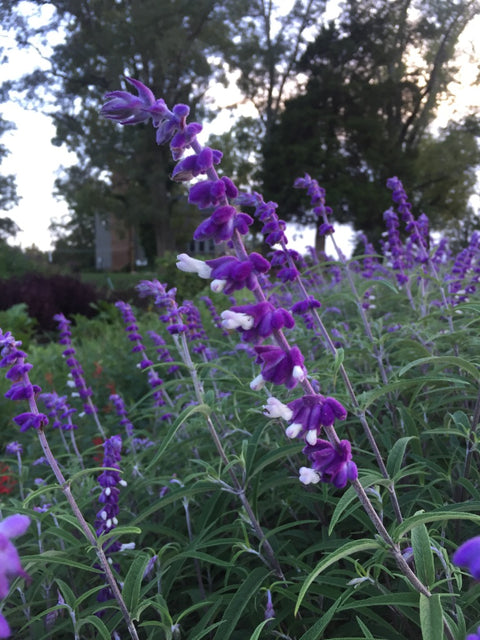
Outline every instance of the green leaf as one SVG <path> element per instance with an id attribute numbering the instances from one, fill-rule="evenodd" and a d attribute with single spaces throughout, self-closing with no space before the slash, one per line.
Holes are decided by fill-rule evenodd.
<path id="1" fill-rule="evenodd" d="M 69 586 L 63 581 L 57 578 L 55 580 L 66 604 L 75 612 L 76 606 L 76 598 L 73 592 Z"/>
<path id="2" fill-rule="evenodd" d="M 57 484 L 52 484 L 48 485 L 45 485 L 36 490 L 31 492 L 24 500 L 24 507 L 27 507 L 30 503 L 38 498 L 44 494 L 51 491 L 62 490 L 61 485 Z"/>
<path id="3" fill-rule="evenodd" d="M 344 600 L 347 600 L 350 596 L 349 592 L 345 591 L 313 625 L 301 636 L 299 640 L 318 640 L 332 619 L 337 610 Z"/>
<path id="4" fill-rule="evenodd" d="M 250 478 L 252 478 L 267 466 L 279 460 L 284 460 L 293 455 L 300 452 L 304 444 L 300 445 L 295 442 L 283 445 L 267 453 L 257 460 L 255 467 L 252 471 Z"/>
<path id="5" fill-rule="evenodd" d="M 328 531 L 328 535 L 330 536 L 337 522 L 353 512 L 353 511 L 361 506 L 357 500 L 356 502 L 357 495 L 353 487 L 349 487 L 344 493 L 338 501 L 331 518 Z M 359 477 L 359 481 L 364 489 L 372 485 L 389 483 L 378 473 L 372 473 L 361 477 Z M 352 509 L 347 512 L 347 508 L 354 500 L 356 501 Z"/>
<path id="6" fill-rule="evenodd" d="M 210 565 L 214 565 L 221 566 L 227 568 L 232 566 L 231 561 L 222 560 L 213 555 L 191 549 L 188 549 L 180 553 L 175 554 L 175 558 L 172 558 L 172 562 L 178 560 L 183 557 L 197 559 L 204 562 L 208 563 Z M 167 562 L 164 566 L 168 566 Z"/>
<path id="7" fill-rule="evenodd" d="M 52 550 L 47 550 L 41 554 L 26 556 L 22 556 L 25 562 L 33 561 L 38 562 L 42 565 L 49 563 L 57 564 L 82 570 L 83 571 L 99 574 L 103 572 L 98 568 L 81 563 L 74 560 L 65 552 L 60 552 Z M 92 563 L 94 556 L 92 553 Z"/>
<path id="8" fill-rule="evenodd" d="M 412 368 L 425 364 L 430 364 L 448 367 L 456 367 L 470 374 L 477 383 L 480 379 L 480 372 L 477 366 L 468 361 L 456 356 L 431 356 L 418 359 L 408 363 L 398 373 L 399 378 Z"/>
<path id="9" fill-rule="evenodd" d="M 374 637 L 368 628 L 362 621 L 358 616 L 356 616 L 356 620 L 359 626 L 364 634 L 366 640 L 375 640 Z"/>
<path id="10" fill-rule="evenodd" d="M 71 486 L 73 484 L 79 479 L 85 476 L 92 475 L 95 473 L 104 471 L 109 470 L 115 471 L 117 473 L 123 473 L 123 471 L 117 468 L 113 467 L 104 467 L 98 466 L 100 467 L 90 467 L 86 469 L 83 469 L 77 472 L 68 478 L 67 484 Z"/>
<path id="11" fill-rule="evenodd" d="M 181 487 L 174 487 L 163 497 L 161 499 L 155 500 L 149 508 L 145 509 L 135 518 L 134 523 L 137 524 L 144 520 L 148 520 L 152 515 L 173 502 L 180 501 L 185 497 L 190 499 L 197 494 L 206 494 L 212 490 L 212 482 L 199 481 L 192 485 Z"/>
<path id="12" fill-rule="evenodd" d="M 435 594 L 430 597 L 420 594 L 420 599 L 419 603 L 420 611 L 420 623 L 422 634 L 422 640 L 441 640 L 443 637 L 443 613 L 440 601 L 440 594 Z"/>
<path id="13" fill-rule="evenodd" d="M 267 572 L 263 567 L 256 567 L 241 584 L 237 591 L 230 601 L 223 615 L 223 623 L 218 629 L 213 640 L 228 640 L 231 636 L 244 609 L 252 597 L 256 595 L 262 583 L 265 579 Z"/>
<path id="14" fill-rule="evenodd" d="M 98 617 L 94 615 L 90 615 L 84 618 L 78 620 L 77 631 L 81 630 L 79 629 L 86 624 L 90 624 L 96 628 L 100 635 L 95 637 L 99 638 L 103 638 L 105 640 L 111 640 L 111 635 L 108 629 L 103 621 Z"/>
<path id="15" fill-rule="evenodd" d="M 186 421 L 193 415 L 200 413 L 204 415 L 209 415 L 211 411 L 209 406 L 205 404 L 190 406 L 183 410 L 170 427 L 161 442 L 155 455 L 147 467 L 147 472 L 158 465 L 158 462 L 177 432 Z"/>
<path id="16" fill-rule="evenodd" d="M 139 527 L 126 525 L 120 525 L 100 536 L 99 536 L 98 540 L 100 546 L 103 546 L 106 542 L 112 538 L 116 539 L 116 538 L 127 535 L 130 536 L 135 536 L 139 535 L 143 532 Z"/>
<path id="17" fill-rule="evenodd" d="M 409 442 L 414 436 L 407 436 L 401 438 L 395 442 L 388 456 L 386 467 L 389 475 L 393 477 L 400 470 L 405 453 L 406 448 Z"/>
<path id="18" fill-rule="evenodd" d="M 471 520 L 480 523 L 480 516 L 476 514 L 459 511 L 455 510 L 455 505 L 449 509 L 444 508 L 439 511 L 433 511 L 428 513 L 416 514 L 406 519 L 394 529 L 393 539 L 398 542 L 402 536 L 414 527 L 421 524 L 432 522 L 454 520 Z M 474 508 L 472 502 L 472 510 Z"/>
<path id="19" fill-rule="evenodd" d="M 216 622 L 211 625 L 197 634 L 196 634 L 192 640 L 200 640 L 208 636 L 211 636 L 211 632 L 215 629 L 219 627 L 223 624 L 223 620 Z"/>
<path id="20" fill-rule="evenodd" d="M 141 586 L 145 569 L 150 559 L 148 555 L 142 553 L 133 560 L 124 581 L 122 592 L 122 595 L 132 619 L 137 619 L 137 612 Z"/>
<path id="21" fill-rule="evenodd" d="M 418 595 L 413 592 L 394 592 L 383 595 L 371 596 L 367 598 L 353 601 L 352 600 L 339 608 L 339 611 L 347 610 L 351 611 L 364 608 L 371 608 L 376 606 L 383 607 L 387 606 L 392 607 L 418 607 Z"/>
<path id="22" fill-rule="evenodd" d="M 423 523 L 412 528 L 411 535 L 411 541 L 414 555 L 416 571 L 419 579 L 425 584 L 429 586 L 433 584 L 435 580 L 435 576 L 433 554 L 427 528 Z"/>
<path id="23" fill-rule="evenodd" d="M 341 366 L 342 366 L 344 359 L 344 349 L 340 347 L 340 348 L 336 349 L 333 371 L 334 385 L 336 380 L 336 379 Z"/>
<path id="24" fill-rule="evenodd" d="M 358 539 L 360 540 L 351 541 L 345 544 L 335 551 L 329 554 L 321 561 L 317 565 L 313 571 L 309 575 L 304 582 L 301 588 L 295 607 L 294 613 L 296 616 L 307 591 L 314 580 L 328 567 L 338 561 L 355 553 L 371 549 L 379 549 L 381 545 L 377 541 L 369 539 Z"/>
<path id="25" fill-rule="evenodd" d="M 258 625 L 257 626 L 254 631 L 250 637 L 250 640 L 257 640 L 260 636 L 262 630 L 265 626 L 271 622 L 271 618 L 263 621 Z"/>
<path id="26" fill-rule="evenodd" d="M 198 609 L 202 609 L 213 604 L 213 601 L 205 600 L 201 600 L 203 601 L 195 603 L 180 613 L 176 619 L 176 624 L 180 622 L 183 618 L 198 610 Z"/>
<path id="27" fill-rule="evenodd" d="M 97 595 L 99 591 L 105 588 L 105 582 L 103 581 L 102 583 L 90 589 L 83 591 L 77 598 L 75 602 L 76 608 L 79 608 L 81 604 L 85 601 L 87 601 Z"/>

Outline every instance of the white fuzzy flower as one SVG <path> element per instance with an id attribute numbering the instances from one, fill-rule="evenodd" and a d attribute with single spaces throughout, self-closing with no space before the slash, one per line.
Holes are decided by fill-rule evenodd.
<path id="1" fill-rule="evenodd" d="M 177 268 L 182 271 L 186 272 L 195 273 L 200 277 L 204 279 L 210 278 L 211 273 L 212 269 L 205 262 L 191 257 L 184 253 L 178 255 L 177 258 L 178 262 L 176 264 Z"/>
<path id="2" fill-rule="evenodd" d="M 216 279 L 211 282 L 210 288 L 214 293 L 218 293 L 222 292 L 225 287 L 227 283 L 227 280 L 223 279 Z"/>
<path id="3" fill-rule="evenodd" d="M 254 318 L 244 313 L 240 313 L 230 310 L 226 310 L 221 313 L 222 322 L 221 323 L 223 328 L 227 330 L 231 330 L 239 328 L 239 327 L 245 330 L 251 329 L 254 322 Z"/>
<path id="4" fill-rule="evenodd" d="M 285 432 L 286 436 L 289 438 L 295 438 L 299 435 L 303 428 L 303 425 L 300 423 L 292 423 L 292 424 L 288 426 Z"/>
<path id="5" fill-rule="evenodd" d="M 305 371 L 301 366 L 297 365 L 296 364 L 293 368 L 292 373 L 292 377 L 297 380 L 301 382 L 305 379 Z"/>
<path id="6" fill-rule="evenodd" d="M 262 407 L 264 410 L 264 414 L 270 418 L 281 418 L 287 421 L 291 419 L 293 413 L 291 409 L 276 398 L 272 396 L 267 399 L 267 403 Z"/>
<path id="7" fill-rule="evenodd" d="M 299 481 L 306 485 L 319 483 L 320 477 L 318 473 L 312 469 L 305 467 L 301 467 L 299 471 Z"/>
<path id="8" fill-rule="evenodd" d="M 265 380 L 262 375 L 263 374 L 259 374 L 250 384 L 250 388 L 254 391 L 257 391 L 262 389 L 265 385 Z"/>

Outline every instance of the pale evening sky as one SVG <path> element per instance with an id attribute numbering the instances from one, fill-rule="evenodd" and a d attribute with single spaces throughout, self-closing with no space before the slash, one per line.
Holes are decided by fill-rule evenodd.
<path id="1" fill-rule="evenodd" d="M 52 219 L 58 219 L 68 214 L 66 203 L 53 197 L 54 181 L 63 166 L 74 164 L 75 155 L 50 144 L 55 132 L 49 117 L 11 102 L 1 106 L 3 117 L 15 123 L 17 128 L 3 136 L 1 142 L 11 151 L 0 167 L 1 174 L 16 174 L 18 192 L 21 197 L 20 204 L 6 213 L 23 229 L 11 243 L 24 247 L 35 245 L 45 252 L 51 248 L 52 241 L 48 227 Z M 438 123 L 444 125 L 449 118 L 461 117 L 469 106 L 480 106 L 480 87 L 474 87 L 480 55 L 475 49 L 474 43 L 480 27 L 479 15 L 464 32 L 459 48 L 462 57 L 460 63 L 461 73 L 455 86 L 455 98 L 440 108 Z M 18 51 L 15 46 L 13 36 L 0 30 L 2 45 L 12 48 L 8 51 L 9 62 L 0 66 L 0 82 L 17 77 L 45 63 L 34 49 Z M 344 252 L 349 253 L 352 235 L 348 227 L 337 227 L 336 237 Z M 303 232 L 303 239 L 298 238 L 291 246 L 300 249 L 309 244 L 313 244 L 313 230 Z M 220 105 L 232 103 L 231 95 L 221 95 L 216 92 Z M 228 118 L 221 118 L 216 126 L 224 129 L 228 124 Z M 46 20 L 48 16 L 46 12 L 40 19 Z M 43 11 L 49 12 L 48 5 Z"/>

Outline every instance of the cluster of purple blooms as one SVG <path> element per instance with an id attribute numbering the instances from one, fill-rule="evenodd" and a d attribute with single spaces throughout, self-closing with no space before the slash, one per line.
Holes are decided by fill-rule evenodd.
<path id="1" fill-rule="evenodd" d="M 140 354 L 141 360 L 138 366 L 142 371 L 148 368 L 148 381 L 154 393 L 154 403 L 156 407 L 165 406 L 165 399 L 161 389 L 163 381 L 155 370 L 152 368 L 153 362 L 147 355 L 143 343 L 143 338 L 139 331 L 136 318 L 130 305 L 122 301 L 119 301 L 114 304 L 120 311 L 126 326 L 128 338 L 131 342 L 135 343 L 131 351 Z"/>
<path id="2" fill-rule="evenodd" d="M 111 394 L 109 398 L 113 405 L 117 414 L 120 418 L 119 424 L 124 427 L 128 437 L 132 437 L 134 432 L 134 427 L 130 420 L 128 416 L 128 412 L 122 397 L 118 394 Z"/>
<path id="3" fill-rule="evenodd" d="M 297 178 L 294 183 L 294 187 L 297 188 L 306 189 L 307 193 L 310 197 L 314 215 L 321 221 L 318 228 L 319 235 L 329 235 L 334 233 L 334 227 L 329 221 L 328 216 L 332 214 L 332 208 L 326 205 L 326 192 L 324 188 L 319 186 L 318 182 L 311 178 L 310 174 L 305 174 L 304 178 Z"/>
<path id="4" fill-rule="evenodd" d="M 196 229 L 194 237 L 200 239 L 213 239 L 215 243 L 225 242 L 236 253 L 204 261 L 182 254 L 178 256 L 177 268 L 212 280 L 211 290 L 228 294 L 246 288 L 254 293 L 256 304 L 237 306 L 222 313 L 222 326 L 227 330 L 238 329 L 244 341 L 254 342 L 255 361 L 260 367 L 260 373 L 251 383 L 251 389 L 260 390 L 267 382 L 291 389 L 301 385 L 305 393 L 295 401 L 294 409 L 287 408 L 297 421 L 290 426 L 288 433 L 304 439 L 306 444 L 305 452 L 313 467 L 307 475 L 303 470 L 300 477 L 303 483 L 324 481 L 341 487 L 357 478 L 357 468 L 352 459 L 350 443 L 339 440 L 332 428 L 335 419 L 345 419 L 346 411 L 338 402 L 315 393 L 309 381 L 303 355 L 298 347 L 289 344 L 283 332 L 294 327 L 293 315 L 286 309 L 277 308 L 266 297 L 261 285 L 262 277 L 272 268 L 269 260 L 255 252 L 248 254 L 242 240 L 254 219 L 236 207 L 253 207 L 255 216 L 264 224 L 263 230 L 271 247 L 279 242 L 283 250 L 274 253 L 273 260 L 283 282 L 297 280 L 299 273 L 294 264 L 298 254 L 286 250 L 285 223 L 278 218 L 275 202 L 265 203 L 257 193 L 239 196 L 237 189 L 229 178 L 219 178 L 215 168 L 222 158 L 221 152 L 201 145 L 196 138 L 202 127 L 196 123 L 186 124 L 189 108 L 184 104 L 175 105 L 171 111 L 162 99 L 156 99 L 153 93 L 138 80 L 127 78 L 127 82 L 136 89 L 138 97 L 126 91 L 115 91 L 107 94 L 102 113 L 105 117 L 125 125 L 153 121 L 158 145 L 170 141 L 172 156 L 177 163 L 172 173 L 173 180 L 184 183 L 202 175 L 201 180 L 190 188 L 189 201 L 203 210 L 208 209 L 210 214 Z M 176 291 L 154 286 L 156 282 L 142 282 L 138 289 L 142 295 L 155 295 L 155 302 L 168 308 L 164 319 L 168 324 L 168 330 L 173 334 L 187 331 L 187 327 L 176 314 L 179 309 L 172 302 Z M 294 312 L 303 313 L 319 304 L 308 296 Z M 316 204 L 321 215 L 328 214 L 322 193 Z M 329 429 L 329 440 L 321 441 L 316 438 L 323 426 Z M 273 338 L 274 344 L 259 344 L 269 337 Z M 326 222 L 324 233 L 332 233 Z M 183 156 L 189 148 L 194 154 Z"/>
<path id="5" fill-rule="evenodd" d="M 93 403 L 91 398 L 93 394 L 92 388 L 86 385 L 84 371 L 76 357 L 76 351 L 72 344 L 72 335 L 70 329 L 71 321 L 66 318 L 62 313 L 54 315 L 54 320 L 58 323 L 59 333 L 59 343 L 66 346 L 63 355 L 69 368 L 73 381 L 73 385 L 76 389 L 78 394 L 83 402 L 83 409 L 86 414 L 97 414 L 97 409 Z"/>
<path id="6" fill-rule="evenodd" d="M 451 271 L 447 276 L 449 298 L 450 304 L 456 304 L 467 301 L 471 295 L 475 292 L 480 278 L 480 261 L 479 257 L 480 241 L 480 232 L 474 232 L 471 238 L 468 246 L 457 255 Z"/>
<path id="7" fill-rule="evenodd" d="M 122 440 L 120 435 L 115 435 L 105 440 L 103 445 L 104 451 L 104 455 L 103 464 L 104 470 L 98 477 L 98 482 L 101 488 L 99 499 L 101 507 L 97 514 L 95 525 L 97 536 L 108 533 L 118 525 L 119 502 L 120 486 L 126 486 L 126 482 L 121 479 L 119 463 L 121 459 Z M 105 543 L 108 553 L 120 550 L 121 544 L 117 541 L 110 540 Z"/>
<path id="8" fill-rule="evenodd" d="M 50 393 L 41 393 L 38 398 L 43 401 L 47 410 L 47 414 L 51 420 L 51 424 L 52 428 L 60 428 L 65 431 L 69 431 L 73 429 L 77 429 L 77 425 L 73 424 L 71 417 L 77 410 L 68 404 L 66 396 L 60 396 L 55 392 Z"/>
<path id="9" fill-rule="evenodd" d="M 5 397 L 14 401 L 19 401 L 26 400 L 29 404 L 29 411 L 21 413 L 14 418 L 14 420 L 22 432 L 32 428 L 39 429 L 48 424 L 48 419 L 45 414 L 39 413 L 34 398 L 41 392 L 41 388 L 37 385 L 32 384 L 29 379 L 28 372 L 33 366 L 25 361 L 27 354 L 18 347 L 22 346 L 20 341 L 16 341 L 13 335 L 9 332 L 3 333 L 0 328 L 0 367 L 8 369 L 5 377 L 11 382 L 11 388 L 6 392 Z"/>

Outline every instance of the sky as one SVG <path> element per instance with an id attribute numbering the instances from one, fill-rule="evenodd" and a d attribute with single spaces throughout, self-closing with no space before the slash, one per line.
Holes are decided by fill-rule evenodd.
<path id="1" fill-rule="evenodd" d="M 49 229 L 50 222 L 54 219 L 59 220 L 64 216 L 68 216 L 68 210 L 65 202 L 53 196 L 55 179 L 63 166 L 74 164 L 76 156 L 63 148 L 54 147 L 51 143 L 55 130 L 48 116 L 11 102 L 0 106 L 2 116 L 16 124 L 16 130 L 5 134 L 0 142 L 8 148 L 10 153 L 0 166 L 1 174 L 16 174 L 17 192 L 21 197 L 20 204 L 6 213 L 22 228 L 11 243 L 26 248 L 34 245 L 43 252 L 52 249 L 52 240 Z M 461 117 L 469 105 L 480 105 L 480 87 L 472 87 L 477 73 L 480 52 L 476 51 L 474 43 L 480 27 L 479 15 L 464 33 L 458 49 L 462 52 L 460 61 L 461 73 L 456 84 L 451 87 L 455 92 L 455 98 L 440 108 L 437 123 L 441 127 L 451 118 Z M 0 65 L 0 82 L 18 77 L 45 63 L 34 49 L 17 51 L 12 35 L 0 30 L 0 37 L 3 45 L 9 47 L 8 62 Z M 289 227 L 289 246 L 298 250 L 313 244 L 314 230 Z M 348 225 L 336 225 L 336 240 L 348 256 L 353 245 L 354 236 Z M 228 116 L 222 116 L 207 129 L 225 130 L 229 125 Z M 220 106 L 232 103 L 232 95 L 214 90 Z M 39 20 L 48 19 L 49 7 L 43 7 Z M 330 17 L 334 17 L 335 3 L 331 3 Z"/>

